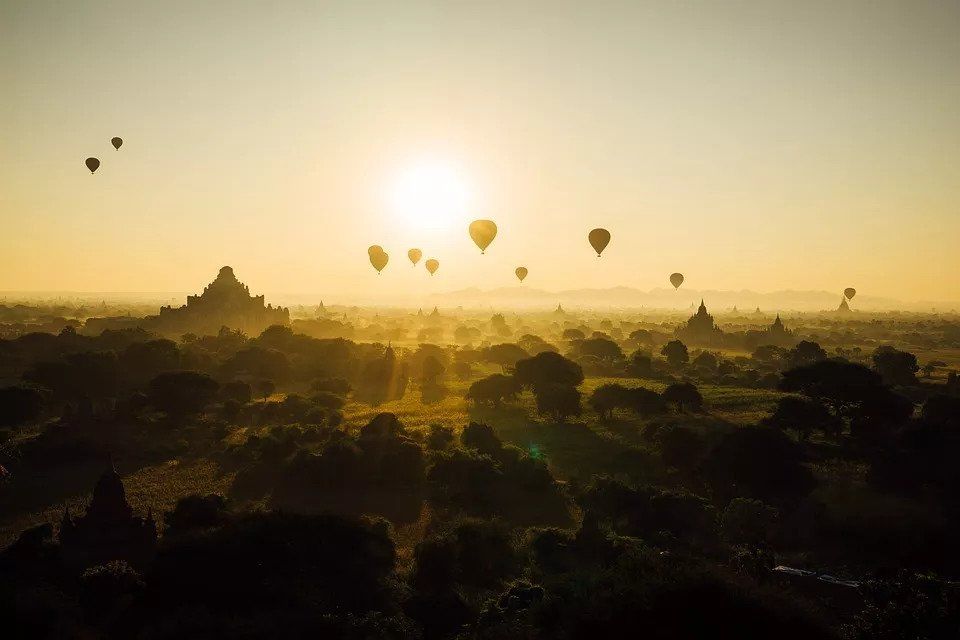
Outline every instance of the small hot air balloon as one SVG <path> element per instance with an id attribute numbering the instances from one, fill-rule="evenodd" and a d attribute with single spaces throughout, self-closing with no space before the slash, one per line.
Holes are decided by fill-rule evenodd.
<path id="1" fill-rule="evenodd" d="M 122 138 L 118 137 L 113 137 L 111 140 L 111 144 L 113 145 L 116 150 L 118 150 L 123 143 L 123 142 Z"/>
<path id="2" fill-rule="evenodd" d="M 672 273 L 669 279 L 672 284 L 677 290 L 684 280 L 684 276 L 680 273 Z"/>
<path id="3" fill-rule="evenodd" d="M 439 267 L 439 261 L 435 259 L 431 258 L 425 262 L 425 266 L 428 272 L 432 275 L 436 272 Z"/>
<path id="4" fill-rule="evenodd" d="M 481 253 L 484 253 L 486 248 L 490 245 L 496 236 L 497 232 L 497 226 L 492 220 L 474 220 L 469 227 L 469 234 L 477 246 L 481 249 Z"/>
<path id="5" fill-rule="evenodd" d="M 99 168 L 100 164 L 100 160 L 94 157 L 90 157 L 85 160 L 86 167 L 90 170 L 91 174 L 95 172 Z"/>
<path id="6" fill-rule="evenodd" d="M 844 295 L 848 300 L 852 300 L 852 299 L 856 294 L 856 289 L 851 287 L 849 287 L 844 290 Z"/>
<path id="7" fill-rule="evenodd" d="M 384 269 L 388 262 L 389 258 L 388 254 L 378 245 L 372 245 L 368 250 L 369 259 L 372 266 L 377 270 L 378 274 Z"/>
<path id="8" fill-rule="evenodd" d="M 417 248 L 412 248 L 408 250 L 408 257 L 414 266 L 419 262 L 422 256 L 422 251 Z"/>
<path id="9" fill-rule="evenodd" d="M 528 274 L 528 269 L 522 266 L 515 269 L 515 273 L 519 280 L 522 282 Z"/>
<path id="10" fill-rule="evenodd" d="M 601 228 L 596 228 L 589 232 L 588 238 L 591 245 L 597 253 L 598 258 L 611 240 L 611 235 L 608 230 Z"/>

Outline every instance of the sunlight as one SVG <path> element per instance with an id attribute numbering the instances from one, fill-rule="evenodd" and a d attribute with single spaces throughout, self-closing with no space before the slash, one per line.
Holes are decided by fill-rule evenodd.
<path id="1" fill-rule="evenodd" d="M 388 195 L 390 207 L 403 223 L 414 229 L 438 229 L 451 227 L 462 221 L 466 216 L 469 197 L 469 191 L 465 182 L 459 172 L 450 164 L 442 162 L 432 162 L 412 165 L 399 172 L 393 180 Z"/>

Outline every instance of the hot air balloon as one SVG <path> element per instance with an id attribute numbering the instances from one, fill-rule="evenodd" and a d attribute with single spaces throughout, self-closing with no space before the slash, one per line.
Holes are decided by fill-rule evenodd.
<path id="1" fill-rule="evenodd" d="M 672 284 L 677 290 L 684 280 L 684 276 L 680 273 L 672 273 L 669 279 Z"/>
<path id="2" fill-rule="evenodd" d="M 118 150 L 123 143 L 123 142 L 122 138 L 118 137 L 112 137 L 111 142 L 114 147 L 114 148 Z"/>
<path id="3" fill-rule="evenodd" d="M 439 267 L 439 261 L 435 259 L 431 258 L 425 262 L 425 266 L 428 272 L 432 275 L 436 272 Z"/>
<path id="4" fill-rule="evenodd" d="M 515 273 L 519 280 L 522 282 L 528 274 L 528 269 L 522 266 L 515 269 Z"/>
<path id="5" fill-rule="evenodd" d="M 588 238 L 591 245 L 597 253 L 598 258 L 611 240 L 611 235 L 608 230 L 601 228 L 596 228 L 589 232 Z"/>
<path id="6" fill-rule="evenodd" d="M 384 269 L 388 262 L 389 258 L 388 254 L 378 245 L 372 245 L 368 250 L 369 259 L 371 264 L 377 271 L 379 273 Z"/>
<path id="7" fill-rule="evenodd" d="M 490 245 L 496 236 L 497 232 L 497 226 L 492 220 L 474 220 L 469 227 L 469 234 L 477 246 L 481 249 L 481 253 L 484 253 L 486 248 Z"/>
<path id="8" fill-rule="evenodd" d="M 844 290 L 844 295 L 848 300 L 852 300 L 852 299 L 856 294 L 856 289 L 852 288 L 853 287 L 849 287 Z"/>
<path id="9" fill-rule="evenodd" d="M 99 168 L 100 164 L 100 160 L 94 157 L 90 157 L 85 160 L 86 167 L 90 170 L 91 174 L 95 172 Z"/>
<path id="10" fill-rule="evenodd" d="M 419 262 L 422 256 L 422 251 L 417 248 L 412 248 L 408 250 L 408 257 L 414 266 Z"/>

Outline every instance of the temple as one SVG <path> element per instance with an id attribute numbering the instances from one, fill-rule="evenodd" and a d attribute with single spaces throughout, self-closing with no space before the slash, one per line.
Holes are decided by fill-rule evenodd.
<path id="1" fill-rule="evenodd" d="M 676 334 L 683 342 L 691 344 L 697 343 L 717 346 L 723 339 L 723 333 L 715 324 L 713 316 L 709 314 L 702 299 L 700 305 L 695 315 L 689 318 L 685 325 L 677 329 Z"/>
<path id="2" fill-rule="evenodd" d="M 188 296 L 186 305 L 176 308 L 169 306 L 161 307 L 159 315 L 148 318 L 144 328 L 165 334 L 182 335 L 186 333 L 201 335 L 216 335 L 222 327 L 239 330 L 249 335 L 257 335 L 272 325 L 289 325 L 289 309 L 264 304 L 264 296 L 251 296 L 248 287 L 237 279 L 231 267 L 225 266 L 220 269 L 217 278 L 205 288 L 201 295 Z"/>
<path id="3" fill-rule="evenodd" d="M 59 539 L 64 560 L 71 566 L 82 568 L 103 564 L 116 560 L 125 560 L 133 567 L 142 567 L 151 560 L 156 550 L 157 540 L 157 528 L 150 512 L 145 519 L 134 515 L 126 499 L 123 483 L 112 463 L 109 469 L 101 476 L 94 489 L 92 500 L 83 516 L 74 518 L 65 507 L 60 526 Z"/>
<path id="4" fill-rule="evenodd" d="M 796 341 L 793 332 L 786 328 L 781 319 L 778 313 L 776 319 L 764 333 L 761 344 L 768 344 L 777 346 L 788 347 L 793 346 Z"/>
<path id="5" fill-rule="evenodd" d="M 851 313 L 851 309 L 850 309 L 848 304 L 846 298 L 842 298 L 841 302 L 836 312 L 842 314 Z"/>

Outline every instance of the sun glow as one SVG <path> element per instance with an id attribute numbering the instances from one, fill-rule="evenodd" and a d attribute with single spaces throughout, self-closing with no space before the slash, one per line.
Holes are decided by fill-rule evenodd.
<path id="1" fill-rule="evenodd" d="M 437 229 L 448 228 L 462 222 L 466 217 L 470 196 L 469 190 L 460 173 L 451 165 L 440 162 L 418 164 L 410 166 L 398 173 L 391 185 L 388 196 L 391 209 L 405 224 L 414 229 Z"/>

